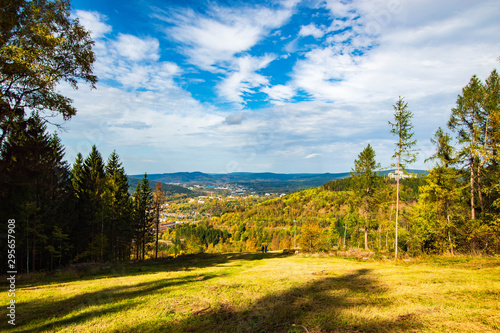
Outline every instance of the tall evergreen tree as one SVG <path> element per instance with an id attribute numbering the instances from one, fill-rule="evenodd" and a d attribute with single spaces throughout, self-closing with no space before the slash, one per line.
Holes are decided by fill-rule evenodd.
<path id="1" fill-rule="evenodd" d="M 397 141 L 395 144 L 396 148 L 393 157 L 397 159 L 396 168 L 397 166 L 397 173 L 396 177 L 397 181 L 396 202 L 396 212 L 395 235 L 395 259 L 398 259 L 398 220 L 399 216 L 400 186 L 400 177 L 405 165 L 416 161 L 416 152 L 412 147 L 416 144 L 416 140 L 412 140 L 414 134 L 412 133 L 413 126 L 411 121 L 413 114 L 408 108 L 408 103 L 400 96 L 398 100 L 393 106 L 394 110 L 394 122 L 388 121 L 391 128 L 391 133 L 397 136 Z"/>
<path id="2" fill-rule="evenodd" d="M 358 155 L 358 159 L 354 161 L 355 166 L 351 173 L 355 186 L 354 194 L 359 202 L 361 213 L 364 219 L 365 249 L 368 250 L 368 232 L 372 219 L 373 212 L 375 208 L 375 196 L 378 183 L 378 176 L 376 169 L 380 168 L 380 164 L 377 163 L 375 159 L 375 152 L 369 143 L 368 146 Z"/>
<path id="3" fill-rule="evenodd" d="M 91 242 L 91 222 L 90 224 L 91 204 L 89 194 L 86 188 L 87 184 L 85 179 L 84 160 L 82 154 L 78 153 L 75 161 L 72 167 L 71 174 L 71 179 L 73 190 L 73 203 L 74 217 L 71 222 L 71 236 L 74 246 L 75 261 L 79 261 L 88 257 L 88 249 Z"/>
<path id="4" fill-rule="evenodd" d="M 128 189 L 129 185 L 127 177 L 117 154 L 114 150 L 108 160 L 105 168 L 106 176 L 105 192 L 106 202 L 106 223 L 104 227 L 104 231 L 109 241 L 108 258 L 113 261 L 118 259 L 122 260 L 127 257 L 131 241 L 131 220 L 132 209 Z"/>
<path id="5" fill-rule="evenodd" d="M 91 151 L 83 164 L 83 185 L 89 199 L 89 213 L 87 221 L 86 221 L 90 228 L 90 234 L 91 242 L 88 248 L 88 254 L 92 261 L 103 260 L 104 253 L 107 246 L 107 240 L 104 234 L 105 204 L 104 198 L 105 173 L 103 160 L 95 145 L 93 145 Z"/>
<path id="6" fill-rule="evenodd" d="M 437 160 L 437 165 L 431 169 L 424 185 L 420 187 L 419 201 L 416 208 L 421 216 L 417 217 L 414 222 L 416 233 L 420 239 L 422 250 L 426 252 L 425 243 L 432 250 L 441 253 L 449 250 L 453 255 L 457 244 L 457 236 L 459 225 L 463 220 L 464 214 L 462 200 L 464 188 L 458 171 L 452 167 L 457 158 L 455 149 L 451 143 L 451 137 L 439 127 L 431 141 L 436 145 L 436 153 L 427 160 Z"/>
<path id="7" fill-rule="evenodd" d="M 162 206 L 164 202 L 165 194 L 163 190 L 163 186 L 161 182 L 158 182 L 155 190 L 153 194 L 154 196 L 153 206 L 154 212 L 154 218 L 156 238 L 155 243 L 155 259 L 157 258 L 158 254 L 158 243 L 159 231 L 160 215 L 162 210 Z"/>
<path id="8" fill-rule="evenodd" d="M 135 236 L 136 256 L 137 260 L 140 256 L 144 261 L 146 250 L 146 244 L 152 240 L 153 206 L 153 196 L 147 176 L 147 174 L 145 174 L 143 179 L 137 184 L 134 200 Z"/>
<path id="9" fill-rule="evenodd" d="M 19 126 L 23 129 L 10 135 L 1 149 L 0 170 L 0 197 L 0 214 L 4 220 L 15 218 L 17 222 L 16 234 L 18 271 L 30 271 L 53 268 L 54 260 L 61 263 L 69 259 L 67 251 L 68 245 L 63 249 L 59 243 L 60 254 L 55 251 L 57 245 L 52 242 L 51 236 L 54 231 L 63 238 L 67 235 L 69 227 L 66 223 L 70 218 L 69 202 L 71 195 L 71 186 L 69 180 L 68 166 L 64 160 L 64 149 L 57 135 L 48 135 L 45 123 L 36 113 L 26 123 L 20 118 Z"/>
<path id="10" fill-rule="evenodd" d="M 481 176 L 478 172 L 480 163 L 479 160 L 479 154 L 481 145 L 482 127 L 486 119 L 486 115 L 482 106 L 484 95 L 484 87 L 481 81 L 474 75 L 469 82 L 469 84 L 462 89 L 462 95 L 458 96 L 455 109 L 454 107 L 448 123 L 449 128 L 457 134 L 458 141 L 463 147 L 459 153 L 462 163 L 467 163 L 469 171 L 470 201 L 471 217 L 472 221 L 476 219 L 476 200 L 478 181 Z"/>

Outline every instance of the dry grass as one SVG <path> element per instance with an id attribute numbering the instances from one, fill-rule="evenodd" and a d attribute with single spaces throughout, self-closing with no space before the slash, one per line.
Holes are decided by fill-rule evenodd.
<path id="1" fill-rule="evenodd" d="M 270 254 L 237 254 L 203 255 L 180 258 L 173 261 L 153 262 L 106 268 L 88 275 L 64 273 L 52 276 L 24 278 L 18 284 L 15 332 L 65 331 L 70 332 L 311 332 L 442 332 L 492 332 L 500 330 L 500 258 L 439 257 L 407 262 L 371 261 L 318 256 Z M 5 318 L 0 324 L 0 330 L 10 329 Z M 5 309 L 8 301 L 3 297 L 1 306 Z M 5 287 L 0 292 L 6 296 Z"/>

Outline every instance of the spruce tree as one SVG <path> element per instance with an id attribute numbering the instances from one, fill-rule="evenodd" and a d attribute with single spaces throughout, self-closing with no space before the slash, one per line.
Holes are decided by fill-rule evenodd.
<path id="1" fill-rule="evenodd" d="M 408 103 L 404 101 L 404 98 L 399 97 L 398 101 L 393 105 L 394 111 L 394 122 L 388 121 L 391 128 L 390 132 L 397 136 L 397 142 L 395 144 L 396 148 L 393 157 L 397 159 L 397 163 L 395 165 L 397 168 L 396 181 L 397 179 L 396 204 L 395 240 L 395 259 L 398 259 L 398 227 L 400 192 L 400 177 L 406 165 L 416 161 L 416 152 L 412 147 L 416 144 L 416 140 L 412 140 L 414 133 L 412 132 L 413 126 L 411 121 L 413 114 L 408 108 Z"/>
<path id="2" fill-rule="evenodd" d="M 448 123 L 449 128 L 457 134 L 458 141 L 463 147 L 459 153 L 462 158 L 462 162 L 468 164 L 469 176 L 470 198 L 471 219 L 476 220 L 476 203 L 475 198 L 478 193 L 476 189 L 479 180 L 481 176 L 478 172 L 479 162 L 479 155 L 481 136 L 482 132 L 481 128 L 485 118 L 485 113 L 482 108 L 482 104 L 484 96 L 484 87 L 481 81 L 474 75 L 470 80 L 468 85 L 462 89 L 462 95 L 458 96 L 455 109 L 454 107 Z"/>
<path id="3" fill-rule="evenodd" d="M 137 184 L 136 191 L 134 197 L 134 207 L 135 229 L 135 237 L 134 237 L 136 249 L 136 258 L 138 259 L 140 256 L 143 261 L 145 258 L 146 248 L 146 244 L 150 242 L 152 238 L 153 208 L 153 196 L 147 176 L 147 174 L 145 174 L 143 179 Z"/>
<path id="4" fill-rule="evenodd" d="M 63 238 L 67 235 L 69 227 L 67 223 L 71 217 L 70 205 L 71 189 L 69 178 L 68 166 L 64 160 L 64 149 L 57 135 L 49 135 L 44 121 L 36 113 L 26 122 L 19 118 L 19 130 L 9 135 L 1 149 L 0 170 L 0 206 L 0 214 L 3 219 L 16 219 L 17 260 L 18 270 L 27 272 L 42 269 L 53 269 L 54 262 L 61 263 L 69 259 L 66 247 L 59 255 L 51 250 L 52 242 L 51 235 L 55 232 Z"/>
<path id="5" fill-rule="evenodd" d="M 91 225 L 90 221 L 91 205 L 89 193 L 86 189 L 87 184 L 86 183 L 84 167 L 84 162 L 82 154 L 78 153 L 75 161 L 72 167 L 71 174 L 71 181 L 73 189 L 73 203 L 74 217 L 72 220 L 71 237 L 73 241 L 75 258 L 73 259 L 77 262 L 88 257 L 88 249 L 91 242 Z"/>
<path id="6" fill-rule="evenodd" d="M 105 210 L 104 194 L 105 176 L 103 160 L 95 145 L 85 160 L 83 166 L 83 185 L 89 199 L 89 214 L 86 222 L 90 228 L 90 234 L 91 242 L 88 247 L 88 254 L 93 261 L 102 260 L 107 245 L 107 240 L 104 234 L 104 208 Z"/>
<path id="7" fill-rule="evenodd" d="M 104 229 L 106 235 L 109 241 L 109 245 L 108 256 L 110 260 L 124 259 L 128 253 L 131 241 L 131 218 L 132 210 L 130 198 L 128 191 L 129 184 L 127 177 L 117 154 L 114 150 L 108 159 L 105 169 L 106 177 L 105 193 L 106 201 L 106 222 Z"/>
<path id="8" fill-rule="evenodd" d="M 353 179 L 356 198 L 360 205 L 361 215 L 364 217 L 365 249 L 368 250 L 368 232 L 371 223 L 375 202 L 375 196 L 378 180 L 378 176 L 376 169 L 380 168 L 380 164 L 377 163 L 375 159 L 375 152 L 369 143 L 366 148 L 360 153 L 354 163 L 355 167 L 351 172 L 351 176 Z"/>
<path id="9" fill-rule="evenodd" d="M 155 246 L 155 259 L 157 258 L 158 254 L 158 243 L 159 231 L 160 215 L 162 210 L 162 206 L 164 202 L 165 194 L 163 190 L 163 186 L 161 182 L 158 182 L 155 190 L 153 194 L 154 198 L 153 204 L 154 214 L 155 231 L 156 235 Z"/>

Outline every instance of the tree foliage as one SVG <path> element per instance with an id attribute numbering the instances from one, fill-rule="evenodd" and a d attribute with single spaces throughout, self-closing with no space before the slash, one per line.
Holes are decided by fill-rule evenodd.
<path id="1" fill-rule="evenodd" d="M 19 270 L 32 271 L 44 268 L 54 268 L 54 264 L 67 260 L 69 256 L 66 238 L 69 232 L 69 225 L 64 223 L 72 218 L 71 203 L 71 196 L 72 190 L 69 178 L 69 168 L 64 159 L 64 149 L 57 135 L 49 135 L 46 130 L 46 124 L 36 113 L 26 124 L 25 130 L 11 134 L 1 148 L 0 171 L 0 213 L 2 220 L 13 219 L 17 221 L 16 237 L 18 250 L 17 261 Z"/>
<path id="2" fill-rule="evenodd" d="M 144 260 L 146 255 L 146 246 L 152 239 L 153 234 L 152 228 L 154 219 L 153 204 L 153 195 L 147 178 L 147 174 L 145 174 L 143 179 L 138 183 L 134 198 L 134 240 L 136 248 L 136 258 Z"/>
<path id="3" fill-rule="evenodd" d="M 377 163 L 375 159 L 375 152 L 369 143 L 366 148 L 358 155 L 358 159 L 354 160 L 354 168 L 351 173 L 351 176 L 355 185 L 353 193 L 357 208 L 359 206 L 359 213 L 362 217 L 360 221 L 363 225 L 365 236 L 365 249 L 368 249 L 368 231 L 374 223 L 373 219 L 376 209 L 376 194 L 379 181 L 379 178 L 376 172 L 376 169 L 380 168 L 380 164 Z"/>
<path id="4" fill-rule="evenodd" d="M 65 82 L 76 89 L 79 81 L 88 82 L 93 88 L 97 80 L 92 71 L 95 58 L 92 50 L 93 42 L 88 31 L 83 28 L 76 19 L 70 18 L 70 0 L 2 0 L 0 6 L 0 128 L 0 146 L 8 134 L 18 129 L 18 119 L 23 119 L 33 112 L 54 114 L 61 114 L 65 120 L 76 114 L 76 110 L 72 105 L 72 100 L 56 90 L 61 82 Z"/>

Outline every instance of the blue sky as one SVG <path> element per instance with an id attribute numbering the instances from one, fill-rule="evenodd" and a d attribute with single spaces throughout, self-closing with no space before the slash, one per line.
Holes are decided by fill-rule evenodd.
<path id="1" fill-rule="evenodd" d="M 496 1 L 405 1 L 401 0 L 321 1 L 147 1 L 73 0 L 73 15 L 91 32 L 95 41 L 97 89 L 91 90 L 83 84 L 76 92 L 63 84 L 60 89 L 73 99 L 79 113 L 64 125 L 65 130 L 59 134 L 66 147 L 67 159 L 72 163 L 78 151 L 86 155 L 95 143 L 105 159 L 115 149 L 129 174 L 195 171 L 222 173 L 243 171 L 296 173 L 303 172 L 344 172 L 350 170 L 359 152 L 370 142 L 377 154 L 377 161 L 386 166 L 391 165 L 395 139 L 389 132 L 388 122 L 393 116 L 393 105 L 400 96 L 404 96 L 415 116 L 413 121 L 420 151 L 419 160 L 411 167 L 423 169 L 429 167 L 423 161 L 434 152 L 429 139 L 439 126 L 445 126 L 458 95 L 474 73 L 484 80 L 494 68 L 500 69 L 500 3 Z"/>

